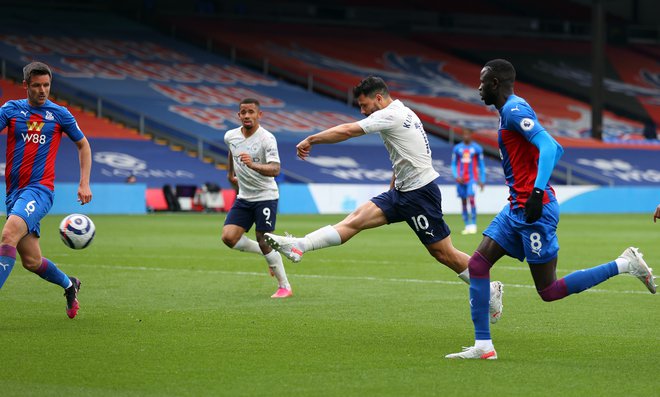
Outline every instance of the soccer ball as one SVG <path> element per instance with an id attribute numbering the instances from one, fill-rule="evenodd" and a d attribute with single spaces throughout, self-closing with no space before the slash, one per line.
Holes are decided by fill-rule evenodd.
<path id="1" fill-rule="evenodd" d="M 65 245 L 73 249 L 83 249 L 90 245 L 94 238 L 95 234 L 95 226 L 91 219 L 85 215 L 81 214 L 70 214 L 61 221 L 59 228 L 60 236 Z"/>

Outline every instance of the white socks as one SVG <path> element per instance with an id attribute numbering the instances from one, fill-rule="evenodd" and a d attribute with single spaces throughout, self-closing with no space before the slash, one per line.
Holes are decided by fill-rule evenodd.
<path id="1" fill-rule="evenodd" d="M 333 246 L 337 246 L 341 244 L 341 237 L 335 228 L 329 225 L 328 225 L 308 234 L 302 239 L 303 251 L 305 252 Z"/>
<path id="2" fill-rule="evenodd" d="M 254 253 L 262 255 L 262 252 L 260 248 L 258 243 L 254 240 L 249 239 L 244 233 L 239 240 L 232 249 L 235 249 L 243 252 L 247 252 Z"/>
<path id="3" fill-rule="evenodd" d="M 265 258 L 269 266 L 277 280 L 278 280 L 279 288 L 291 289 L 286 273 L 280 253 L 273 249 L 269 254 L 264 255 Z"/>
<path id="4" fill-rule="evenodd" d="M 462 280 L 469 285 L 470 284 L 469 271 L 467 268 L 464 271 L 458 274 L 458 277 Z"/>
<path id="5" fill-rule="evenodd" d="M 482 351 L 487 352 L 494 350 L 494 346 L 491 339 L 487 340 L 475 340 L 475 347 L 482 350 Z"/>
<path id="6" fill-rule="evenodd" d="M 619 274 L 620 273 L 628 273 L 630 270 L 629 261 L 620 257 L 614 260 L 617 266 Z"/>

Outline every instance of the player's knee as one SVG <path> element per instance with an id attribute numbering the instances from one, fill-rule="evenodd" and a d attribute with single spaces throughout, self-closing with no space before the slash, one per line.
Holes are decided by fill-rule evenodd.
<path id="1" fill-rule="evenodd" d="M 223 243 L 227 246 L 227 247 L 232 248 L 238 243 L 239 238 L 223 231 L 221 238 Z"/>
<path id="2" fill-rule="evenodd" d="M 24 268 L 29 271 L 31 272 L 35 272 L 40 268 L 41 264 L 41 258 L 37 258 L 24 256 L 21 256 L 21 262 Z"/>
<path id="3" fill-rule="evenodd" d="M 479 252 L 475 252 L 470 258 L 468 262 L 468 268 L 470 277 L 478 277 L 480 278 L 489 276 L 489 272 L 491 265 Z"/>
<path id="4" fill-rule="evenodd" d="M 16 232 L 13 229 L 6 227 L 2 230 L 1 240 L 1 244 L 6 245 L 16 246 L 17 245 L 20 238 Z"/>

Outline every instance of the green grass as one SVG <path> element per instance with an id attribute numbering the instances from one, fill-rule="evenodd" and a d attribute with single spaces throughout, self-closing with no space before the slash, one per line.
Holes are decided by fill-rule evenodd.
<path id="1" fill-rule="evenodd" d="M 628 276 L 616 277 L 588 292 L 553 303 L 545 303 L 535 294 L 527 265 L 505 257 L 492 269 L 492 277 L 506 283 L 503 320 L 492 328 L 499 361 L 455 361 L 442 358 L 474 341 L 466 288 L 449 269 L 435 262 L 403 223 L 363 232 L 345 245 L 306 254 L 302 264 L 285 263 L 296 295 L 288 300 L 269 299 L 277 287 L 261 257 L 224 248 L 219 239 L 224 215 L 158 215 L 142 216 L 96 216 L 97 239 L 89 249 L 77 252 L 64 247 L 55 231 L 60 217 L 50 216 L 43 221 L 42 251 L 66 272 L 82 279 L 81 310 L 76 320 L 67 319 L 61 290 L 17 266 L 0 293 L 0 358 L 1 362 L 0 391 L 1 396 L 409 396 L 457 395 L 532 396 L 654 396 L 659 389 L 660 308 L 658 297 L 650 295 L 639 281 Z M 559 230 L 561 247 L 558 274 L 607 262 L 619 255 L 629 244 L 641 247 L 651 265 L 660 258 L 660 225 L 653 225 L 650 215 L 563 216 Z M 279 216 L 278 229 L 299 235 L 339 220 L 340 216 Z M 482 237 L 453 234 L 454 245 L 471 254 Z M 448 216 L 448 222 L 456 232 L 462 228 L 459 216 Z M 485 215 L 480 220 L 482 230 L 492 216 Z"/>

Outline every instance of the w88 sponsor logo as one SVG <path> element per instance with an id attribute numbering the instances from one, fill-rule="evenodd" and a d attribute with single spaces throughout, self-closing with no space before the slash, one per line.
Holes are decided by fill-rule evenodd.
<path id="1" fill-rule="evenodd" d="M 37 133 L 28 133 L 26 134 L 22 134 L 23 141 L 27 143 L 45 144 L 46 142 L 46 135 L 41 134 Z"/>

